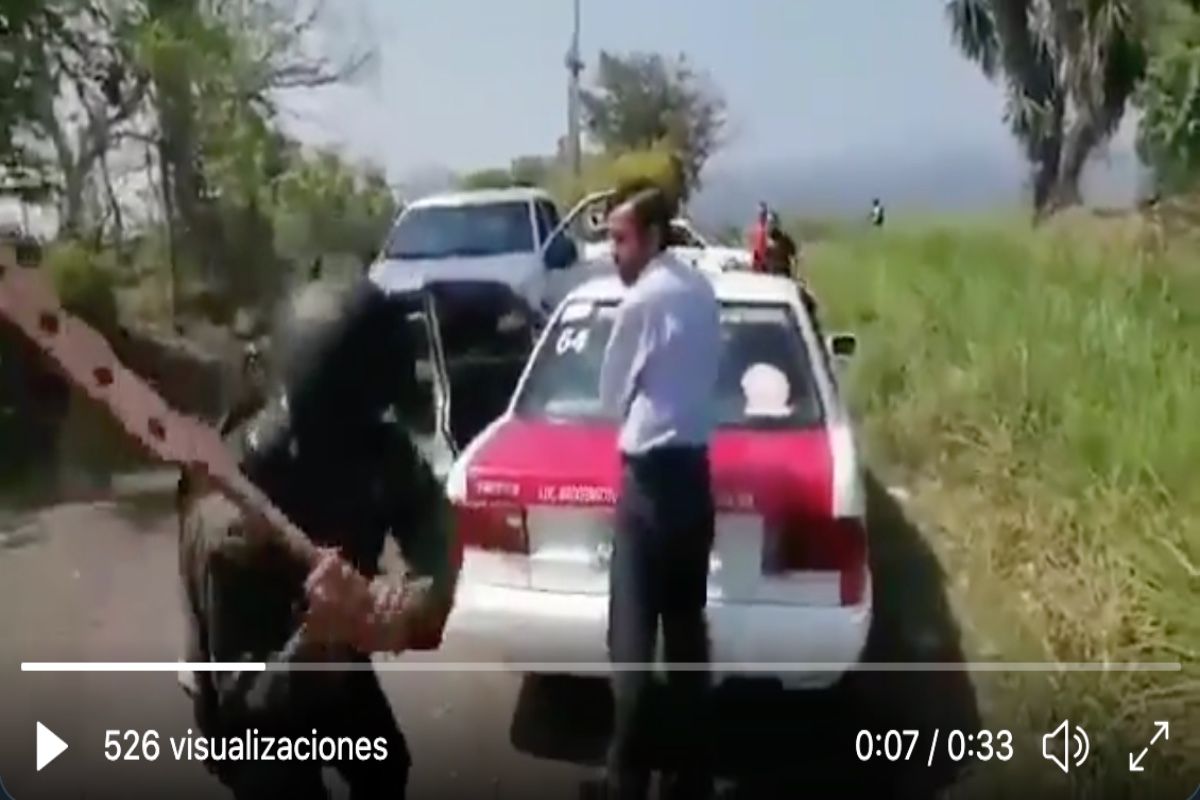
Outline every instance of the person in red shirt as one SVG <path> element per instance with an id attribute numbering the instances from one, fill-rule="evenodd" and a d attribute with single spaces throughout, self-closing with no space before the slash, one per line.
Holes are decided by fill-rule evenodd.
<path id="1" fill-rule="evenodd" d="M 770 211 L 765 202 L 760 202 L 757 220 L 751 228 L 749 235 L 749 247 L 752 257 L 751 265 L 753 270 L 757 272 L 766 271 L 769 242 L 769 223 Z"/>

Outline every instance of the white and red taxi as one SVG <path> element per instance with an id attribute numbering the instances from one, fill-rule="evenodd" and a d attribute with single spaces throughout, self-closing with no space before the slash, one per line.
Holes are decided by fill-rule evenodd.
<path id="1" fill-rule="evenodd" d="M 854 349 L 852 336 L 820 342 L 795 286 L 788 279 L 742 272 L 710 273 L 722 310 L 723 341 L 718 387 L 721 424 L 710 449 L 718 516 L 710 566 L 708 615 L 714 670 L 720 678 L 739 672 L 776 677 L 789 687 L 826 687 L 859 660 L 872 616 L 863 476 L 848 414 L 840 396 L 830 362 Z M 619 468 L 615 421 L 603 414 L 597 393 L 600 364 L 623 288 L 616 278 L 599 278 L 579 287 L 561 303 L 538 342 L 506 412 L 479 434 L 457 459 L 446 480 L 465 554 L 456 603 L 447 631 L 448 642 L 460 637 L 499 651 L 504 659 L 538 672 L 593 673 L 606 661 L 608 569 Z"/>

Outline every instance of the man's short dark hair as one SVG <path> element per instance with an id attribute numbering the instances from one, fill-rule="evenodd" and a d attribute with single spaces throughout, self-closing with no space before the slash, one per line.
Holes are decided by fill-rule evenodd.
<path id="1" fill-rule="evenodd" d="M 665 191 L 652 183 L 630 183 L 617 191 L 613 199 L 613 208 L 628 207 L 635 223 L 642 232 L 657 229 L 659 233 L 660 247 L 665 250 L 669 242 L 671 222 L 675 215 L 675 206 Z"/>

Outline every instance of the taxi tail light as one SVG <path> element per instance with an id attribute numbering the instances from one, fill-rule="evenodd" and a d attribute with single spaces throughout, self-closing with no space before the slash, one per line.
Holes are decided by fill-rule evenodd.
<path id="1" fill-rule="evenodd" d="M 491 551 L 515 553 L 529 553 L 529 540 L 525 510 L 518 506 L 495 506 L 472 504 L 462 504 L 455 507 L 456 520 L 455 527 L 457 535 L 463 547 Z"/>
<path id="2" fill-rule="evenodd" d="M 863 519 L 856 517 L 793 520 L 768 527 L 765 536 L 762 567 L 764 575 L 782 576 L 795 572 L 807 571 L 838 572 L 840 576 L 840 596 L 842 605 L 855 605 L 862 602 L 866 590 L 868 553 L 866 528 Z"/>

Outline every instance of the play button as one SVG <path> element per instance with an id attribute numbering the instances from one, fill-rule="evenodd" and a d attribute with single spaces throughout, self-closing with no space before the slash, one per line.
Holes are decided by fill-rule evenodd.
<path id="1" fill-rule="evenodd" d="M 36 768 L 38 772 L 64 752 L 68 746 L 65 742 L 41 723 L 37 721 L 36 726 Z"/>

